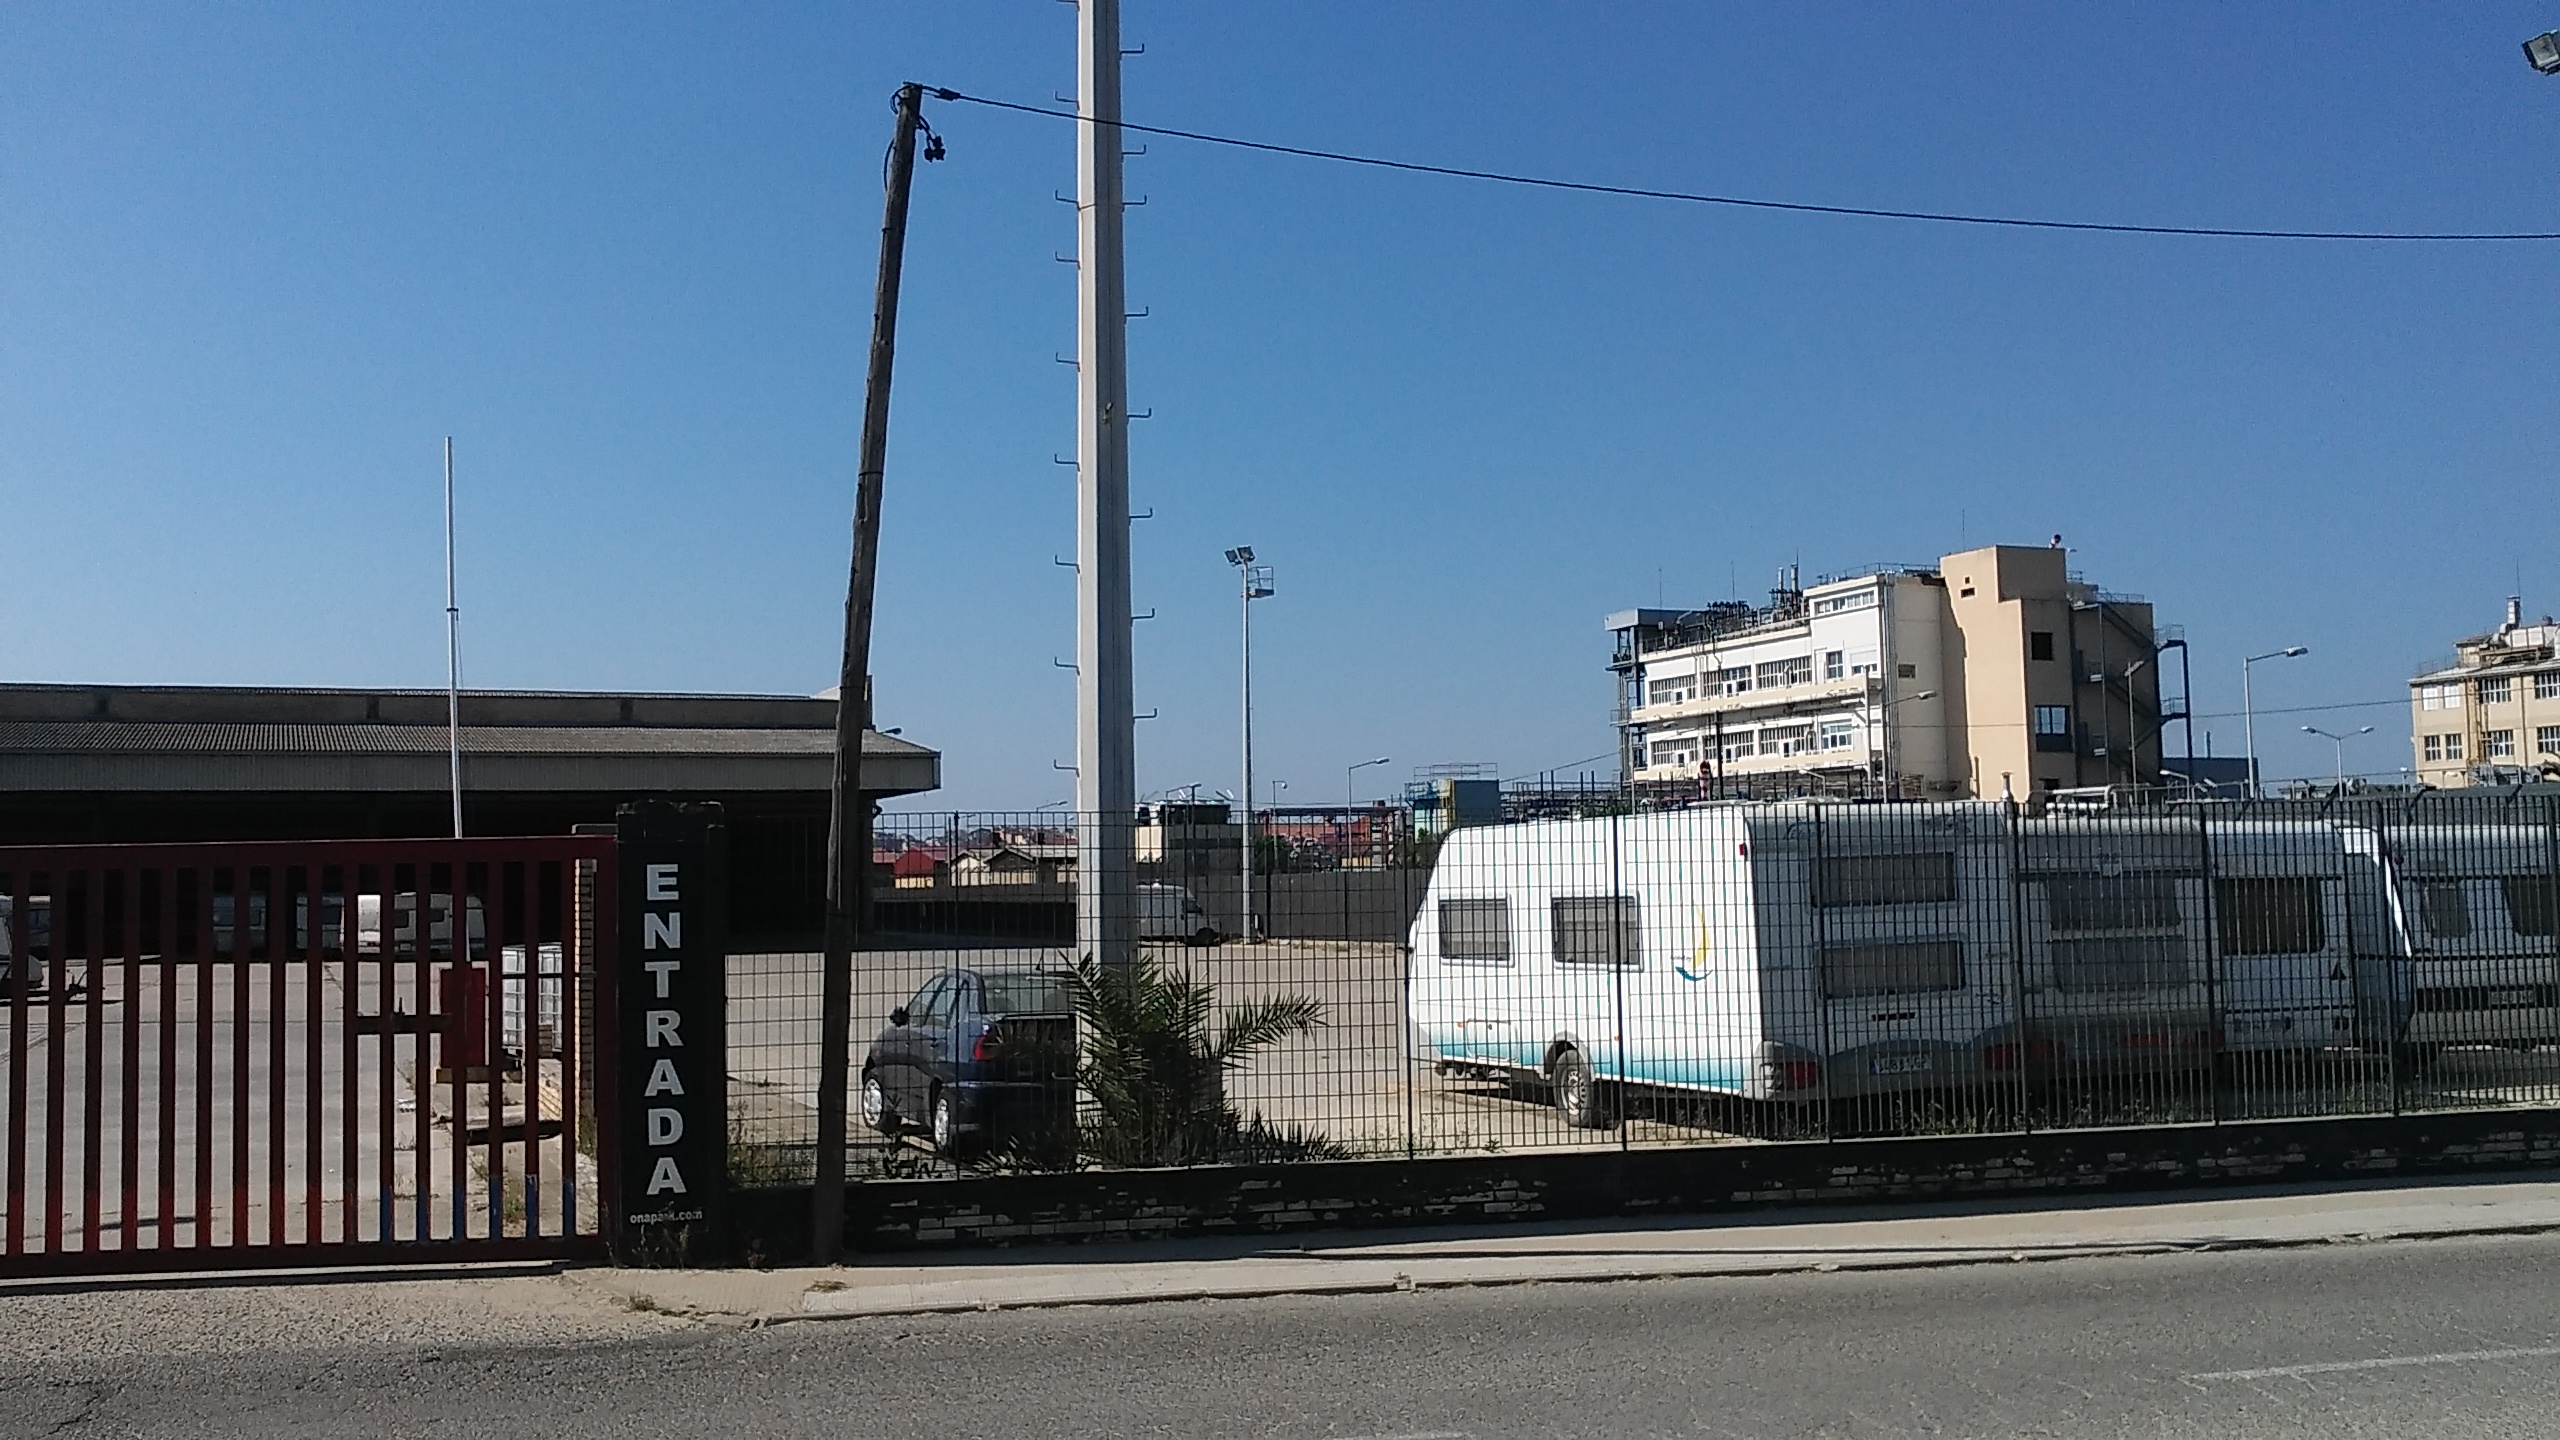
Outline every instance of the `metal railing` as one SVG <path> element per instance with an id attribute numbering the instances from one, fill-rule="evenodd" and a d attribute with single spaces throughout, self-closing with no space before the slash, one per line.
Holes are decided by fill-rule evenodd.
<path id="1" fill-rule="evenodd" d="M 598 1234 L 598 1146 L 610 1147 L 611 1126 L 595 1123 L 593 1007 L 611 940 L 614 840 L 585 838 L 0 848 L 0 1274 L 261 1266 L 585 1253 Z"/>
<path id="2" fill-rule="evenodd" d="M 858 958 L 854 1084 L 874 1086 L 849 1166 L 857 1177 L 923 1177 L 986 1169 L 1254 1162 L 2031 1130 L 2506 1107 L 2560 1101 L 2560 867 L 2550 800 L 2439 794 L 2383 800 L 2167 805 L 2029 814 L 1994 803 L 1771 802 L 1547 818 L 1416 837 L 1376 860 L 1354 845 L 1264 851 L 1256 868 L 1256 935 L 1240 936 L 1235 853 L 1206 845 L 1142 863 L 1142 959 L 1131 974 L 1093 972 L 1072 951 L 1073 876 L 988 857 L 1020 816 L 885 816 L 871 941 Z M 734 1172 L 743 1183 L 806 1177 L 817 972 L 809 955 L 731 958 Z"/>

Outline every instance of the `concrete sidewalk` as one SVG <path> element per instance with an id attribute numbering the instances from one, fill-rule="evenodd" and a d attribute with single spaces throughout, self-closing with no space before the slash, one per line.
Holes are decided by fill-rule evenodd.
<path id="1" fill-rule="evenodd" d="M 837 1267 L 750 1272 L 579 1271 L 564 1277 L 572 1287 L 627 1309 L 755 1322 L 1297 1294 L 1353 1293 L 1469 1286 L 1921 1267 L 2560 1230 L 2560 1182 L 2535 1179 L 2349 1190 L 2242 1191 L 2189 1200 L 2121 1200 L 2024 1209 L 1993 1202 L 1953 1204 L 1917 1213 L 1910 1207 L 1784 1212 L 1645 1225 L 1455 1228 L 1297 1236 L 1027 1247 L 1021 1250 L 889 1257 Z"/>

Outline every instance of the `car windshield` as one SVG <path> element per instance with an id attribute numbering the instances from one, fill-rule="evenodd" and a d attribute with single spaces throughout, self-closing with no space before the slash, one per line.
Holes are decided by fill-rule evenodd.
<path id="1" fill-rule="evenodd" d="M 982 975 L 985 1011 L 994 1014 L 1060 1014 L 1069 1012 L 1072 1007 L 1056 977 L 1043 974 L 1016 973 Z"/>

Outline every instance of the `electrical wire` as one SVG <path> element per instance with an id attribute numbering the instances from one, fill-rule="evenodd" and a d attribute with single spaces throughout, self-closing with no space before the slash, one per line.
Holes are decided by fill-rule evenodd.
<path id="1" fill-rule="evenodd" d="M 2159 236 L 2361 242 L 2507 242 L 2560 240 L 2560 232 L 2424 232 L 2280 230 L 2056 220 L 1817 204 L 1589 182 L 1438 165 L 1338 152 L 1123 121 L 1114 123 L 1119 130 L 1235 148 L 1402 172 L 1485 181 L 1559 191 L 1786 212 L 2005 228 Z M 1075 113 L 928 87 L 935 99 L 1051 118 L 1081 120 Z"/>

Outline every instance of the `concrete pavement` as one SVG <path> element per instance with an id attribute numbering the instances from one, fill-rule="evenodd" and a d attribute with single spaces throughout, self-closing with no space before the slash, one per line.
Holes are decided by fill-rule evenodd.
<path id="1" fill-rule="evenodd" d="M 1632 1226 L 1548 1225 L 1475 1229 L 1454 1228 L 1249 1239 L 1041 1246 L 874 1259 L 846 1266 L 749 1272 L 579 1271 L 564 1280 L 611 1303 L 668 1314 L 764 1323 L 809 1319 L 1531 1284 L 1918 1268 L 2560 1230 L 2560 1181 L 2516 1180 L 2352 1190 L 2226 1192 L 2191 1200 L 2113 1201 L 2024 1209 L 1991 1201 L 1932 1207 L 1773 1213 Z"/>

